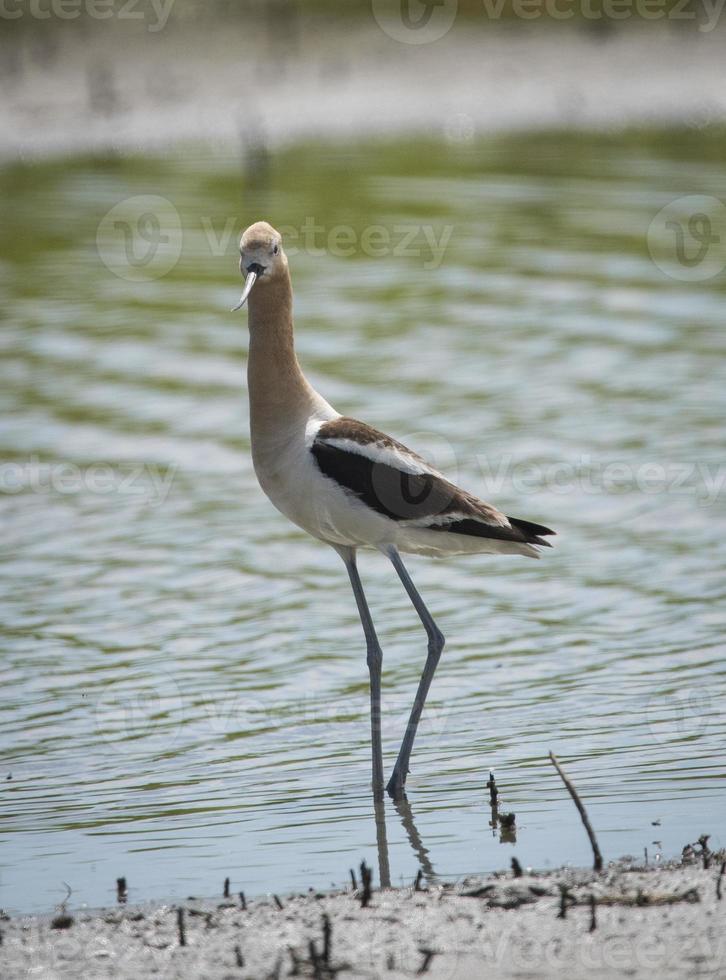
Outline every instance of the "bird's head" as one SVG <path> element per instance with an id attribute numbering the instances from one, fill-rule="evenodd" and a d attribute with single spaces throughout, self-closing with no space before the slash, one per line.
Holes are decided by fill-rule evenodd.
<path id="1" fill-rule="evenodd" d="M 287 259 L 282 248 L 281 235 L 268 222 L 261 221 L 253 224 L 244 231 L 240 240 L 240 272 L 245 278 L 245 285 L 239 302 L 233 311 L 240 309 L 245 303 L 253 287 L 261 288 L 266 283 L 272 282 L 287 271 Z"/>

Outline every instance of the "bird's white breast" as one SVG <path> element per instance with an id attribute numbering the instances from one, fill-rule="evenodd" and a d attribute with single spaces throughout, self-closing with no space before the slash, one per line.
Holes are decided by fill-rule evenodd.
<path id="1" fill-rule="evenodd" d="M 340 415 L 326 413 L 326 418 L 315 415 L 288 430 L 277 439 L 253 440 L 253 462 L 260 485 L 277 509 L 294 523 L 312 535 L 329 543 L 356 546 L 371 545 L 391 538 L 391 521 L 371 510 L 321 472 L 310 449 L 321 424 Z"/>

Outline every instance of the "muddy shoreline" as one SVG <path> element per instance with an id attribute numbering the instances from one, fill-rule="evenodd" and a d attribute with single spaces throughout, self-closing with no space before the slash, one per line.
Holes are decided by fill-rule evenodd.
<path id="1" fill-rule="evenodd" d="M 444 885 L 417 882 L 406 888 L 379 890 L 375 882 L 365 907 L 360 878 L 344 892 L 271 896 L 246 902 L 237 896 L 208 900 L 189 899 L 177 905 L 120 906 L 91 913 L 74 911 L 70 905 L 60 916 L 18 916 L 0 922 L 2 974 L 6 977 L 99 977 L 249 978 L 253 980 L 288 976 L 401 978 L 424 975 L 434 978 L 509 977 L 675 977 L 723 977 L 726 971 L 726 905 L 721 860 L 705 861 L 693 851 L 687 860 L 649 868 L 622 860 L 600 872 L 566 869 L 540 874 L 525 869 L 520 876 L 511 871 Z"/>

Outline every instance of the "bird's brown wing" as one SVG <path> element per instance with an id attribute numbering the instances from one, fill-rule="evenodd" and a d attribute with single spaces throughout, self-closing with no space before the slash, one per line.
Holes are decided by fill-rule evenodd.
<path id="1" fill-rule="evenodd" d="M 340 417 L 322 424 L 315 435 L 310 449 L 322 473 L 373 510 L 395 521 L 430 530 L 549 546 L 542 536 L 556 533 L 541 525 L 507 517 L 495 508 L 456 486 L 404 445 L 391 437 L 355 419 Z"/>

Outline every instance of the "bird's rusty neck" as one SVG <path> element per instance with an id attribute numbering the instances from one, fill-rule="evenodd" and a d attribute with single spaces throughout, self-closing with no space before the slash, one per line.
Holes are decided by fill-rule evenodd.
<path id="1" fill-rule="evenodd" d="M 289 272 L 285 269 L 269 281 L 257 282 L 248 299 L 250 340 L 248 364 L 248 382 L 250 405 L 250 421 L 253 440 L 272 437 L 282 429 L 289 428 L 297 421 L 307 419 L 311 413 L 316 395 L 304 376 L 295 353 L 292 308 L 292 290 Z"/>

